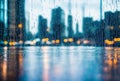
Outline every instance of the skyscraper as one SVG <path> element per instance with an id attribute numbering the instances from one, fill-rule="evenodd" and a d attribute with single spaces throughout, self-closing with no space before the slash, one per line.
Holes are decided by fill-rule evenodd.
<path id="1" fill-rule="evenodd" d="M 52 13 L 51 24 L 51 28 L 53 35 L 54 39 L 56 39 L 60 40 L 60 43 L 62 39 L 65 35 L 65 22 L 64 11 L 59 7 L 54 9 L 53 8 Z"/>
<path id="2" fill-rule="evenodd" d="M 77 21 L 76 26 L 76 34 L 80 33 L 79 32 L 79 25 Z"/>
<path id="3" fill-rule="evenodd" d="M 47 19 L 46 19 L 41 16 L 39 16 L 38 20 L 39 18 L 38 25 L 38 34 L 40 38 L 41 39 L 47 37 Z"/>
<path id="4" fill-rule="evenodd" d="M 68 36 L 69 38 L 73 37 L 74 34 L 73 29 L 73 24 L 72 15 L 68 15 Z"/>
<path id="5" fill-rule="evenodd" d="M 4 32 L 5 26 L 3 22 L 1 20 L 0 22 L 0 41 L 3 41 L 4 39 Z"/>
<path id="6" fill-rule="evenodd" d="M 2 6 L 4 3 L 2 0 L 0 0 L 0 41 L 1 41 L 3 36 L 3 32 L 2 32 L 4 28 L 3 29 L 3 24 L 4 24 L 2 20 L 3 20 L 3 14 L 4 14 Z"/>
<path id="7" fill-rule="evenodd" d="M 6 21 L 7 21 L 6 18 L 7 14 L 6 16 L 7 9 L 6 11 L 6 0 L 0 0 L 0 40 L 4 40 L 4 33 Z"/>
<path id="8" fill-rule="evenodd" d="M 83 20 L 83 30 L 84 38 L 89 39 L 91 39 L 92 35 L 91 30 L 93 26 L 92 23 L 93 23 L 93 19 L 90 17 L 84 17 Z"/>
<path id="9" fill-rule="evenodd" d="M 107 11 L 109 12 L 105 12 L 105 27 L 106 25 L 105 32 L 105 38 L 107 39 L 114 40 L 112 39 L 116 38 L 120 37 L 120 11 L 117 11 L 113 13 L 114 12 Z"/>
<path id="10" fill-rule="evenodd" d="M 4 10 L 4 4 L 5 4 L 4 0 L 0 0 L 0 21 L 4 21 L 5 17 L 4 19 L 4 12 L 5 8 Z"/>
<path id="11" fill-rule="evenodd" d="M 71 8 L 72 4 L 71 6 L 71 0 L 69 0 L 68 7 L 69 12 L 68 19 L 68 36 L 69 38 L 73 37 L 74 34 L 73 29 L 73 22 L 71 12 Z"/>
<path id="12" fill-rule="evenodd" d="M 24 33 L 25 29 L 25 6 L 24 8 L 25 4 L 25 0 L 8 0 L 8 23 L 9 37 L 9 41 L 19 41 L 17 42 L 22 41 L 24 41 L 25 40 L 24 35 L 25 31 Z"/>

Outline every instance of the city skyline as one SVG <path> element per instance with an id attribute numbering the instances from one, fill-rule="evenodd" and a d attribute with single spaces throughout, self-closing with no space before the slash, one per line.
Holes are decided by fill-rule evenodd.
<path id="1" fill-rule="evenodd" d="M 37 38 L 39 38 L 43 44 L 47 42 L 49 38 L 49 42 L 57 44 L 63 42 L 67 44 L 68 43 L 74 42 L 76 43 L 80 41 L 82 39 L 90 41 L 93 46 L 95 43 L 96 42 L 103 41 L 100 45 L 104 45 L 104 40 L 108 42 L 105 42 L 105 43 L 109 43 L 109 41 L 114 40 L 115 37 L 120 37 L 116 35 L 113 34 L 117 32 L 118 32 L 119 28 L 120 28 L 119 23 L 119 18 L 120 12 L 118 9 L 119 6 L 117 5 L 119 1 L 120 0 L 115 0 L 118 1 L 118 2 L 115 3 L 115 2 L 110 3 L 116 5 L 113 10 L 107 11 L 104 10 L 105 8 L 103 10 L 103 14 L 101 17 L 102 10 L 101 7 L 103 3 L 102 4 L 102 0 L 99 1 L 101 1 L 100 9 L 95 9 L 100 11 L 98 14 L 94 12 L 95 13 L 91 15 L 97 15 L 97 17 L 93 16 L 90 16 L 90 13 L 86 13 L 86 5 L 85 1 L 83 6 L 81 3 L 82 7 L 82 14 L 80 17 L 80 13 L 77 12 L 79 8 L 78 7 L 77 1 L 75 2 L 69 2 L 61 1 L 57 2 L 53 1 L 53 3 L 46 5 L 48 4 L 44 4 L 50 2 L 48 1 L 43 1 L 41 0 L 41 7 L 38 7 L 37 3 L 36 6 L 34 1 L 32 0 L 31 4 L 29 3 L 25 4 L 24 1 L 21 0 L 16 2 L 16 0 L 10 1 L 12 0 L 8 0 L 6 4 L 7 4 L 7 12 L 8 10 L 7 17 L 8 26 L 6 29 L 3 23 L 5 24 L 5 23 L 4 19 L 5 15 L 1 16 L 1 19 L 3 19 L 3 21 L 1 21 L 1 26 L 4 28 L 0 30 L 7 31 L 7 33 L 1 31 L 2 35 L 1 35 L 4 39 L 1 40 L 6 40 L 10 42 L 10 45 L 14 45 L 15 44 L 13 41 L 22 43 L 25 40 L 33 40 Z M 4 14 L 3 9 L 5 12 L 5 7 L 3 6 L 0 7 L 1 9 L 0 14 Z M 64 6 L 64 7 L 61 5 L 63 2 L 67 4 L 68 8 Z M 39 11 L 34 12 L 33 10 L 38 10 L 36 9 L 42 10 L 39 14 Z M 46 8 L 50 8 L 50 14 L 49 12 Z M 79 20 L 83 19 L 83 23 L 80 24 L 81 21 Z M 3 2 L 0 4 L 4 5 L 4 1 L 0 1 Z M 28 4 L 30 4 L 30 6 L 24 7 Z M 80 32 L 79 29 L 82 30 L 83 28 L 83 32 Z M 88 9 L 92 9 L 93 6 L 91 5 L 92 6 Z M 72 13 L 74 10 L 76 14 Z M 77 32 L 76 34 L 75 29 L 76 27 Z M 28 31 L 28 30 L 32 31 L 32 33 Z M 47 13 L 48 17 L 45 16 Z M 37 30 L 38 27 L 38 33 L 36 32 Z M 70 12 L 68 13 L 66 15 L 66 12 Z M 27 18 L 25 18 L 25 13 Z M 108 20 L 109 22 L 111 24 L 108 24 Z M 112 30 L 109 32 L 110 28 Z M 97 2 L 94 2 L 95 6 L 96 4 L 95 3 Z M 89 16 L 85 15 L 88 14 L 89 14 Z M 102 33 L 100 36 L 99 33 Z M 74 32 L 73 34 L 73 30 L 74 28 Z M 115 9 L 115 12 L 111 12 L 114 11 Z M 102 16 L 105 16 L 105 18 L 103 17 Z M 98 19 L 94 19 L 97 18 L 98 16 Z M 112 39 L 110 38 L 111 36 L 112 38 Z M 109 5 L 111 4 L 106 4 Z M 38 19 L 39 16 L 39 21 Z M 82 25 L 84 26 L 79 26 Z M 101 38 L 102 38 L 104 39 L 100 39 Z M 85 10 L 85 14 L 84 12 Z M 67 20 L 67 24 L 66 22 Z"/>
<path id="2" fill-rule="evenodd" d="M 0 81 L 120 81 L 120 4 L 120 0 L 0 0 Z"/>
<path id="3" fill-rule="evenodd" d="M 63 0 L 65 1 L 59 0 L 54 2 L 54 0 L 49 1 L 47 0 L 36 0 L 35 2 L 32 0 L 27 0 L 26 5 L 26 20 L 30 23 L 32 24 L 28 25 L 27 23 L 27 29 L 29 29 L 34 35 L 38 30 L 37 31 L 38 23 L 38 16 L 41 15 L 46 18 L 47 18 L 48 22 L 48 26 L 50 29 L 51 15 L 51 10 L 55 7 L 56 7 L 60 6 L 65 12 L 65 21 L 66 29 L 68 25 L 67 24 L 67 17 L 69 13 L 67 12 L 69 11 L 68 8 L 68 1 L 70 0 Z M 97 1 L 99 0 L 94 0 L 90 1 L 88 0 L 84 1 L 86 0 L 80 0 L 82 1 L 74 0 L 72 3 L 72 0 L 71 0 L 72 10 L 71 8 L 72 13 L 71 13 L 73 17 L 73 29 L 75 33 L 76 31 L 76 23 L 78 20 L 79 26 L 79 31 L 82 32 L 82 20 L 83 14 L 82 14 L 83 12 L 82 7 L 86 8 L 85 9 L 84 14 L 85 12 L 84 16 L 87 17 L 93 17 L 93 20 L 100 20 L 99 4 L 99 1 L 101 0 Z M 103 8 L 104 6 L 103 11 L 117 11 L 115 10 L 118 9 L 119 11 L 120 7 L 119 5 L 118 6 L 112 5 L 114 4 L 118 4 L 120 3 L 120 1 L 118 0 L 118 2 L 117 3 L 113 1 L 109 2 L 108 0 L 105 1 L 103 0 Z M 104 12 L 102 14 L 104 15 Z M 47 10 L 47 14 L 46 12 Z M 104 16 L 102 17 L 104 18 Z"/>

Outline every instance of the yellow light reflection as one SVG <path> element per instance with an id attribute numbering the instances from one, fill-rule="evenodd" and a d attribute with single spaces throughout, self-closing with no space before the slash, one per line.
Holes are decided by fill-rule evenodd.
<path id="1" fill-rule="evenodd" d="M 57 45 L 59 42 L 60 44 L 60 40 L 56 40 Z"/>
<path id="2" fill-rule="evenodd" d="M 6 41 L 4 41 L 4 44 L 7 45 L 9 43 Z"/>
<path id="3" fill-rule="evenodd" d="M 4 80 L 8 79 L 7 78 L 7 63 L 8 62 L 4 61 L 2 67 L 2 75 Z"/>
<path id="4" fill-rule="evenodd" d="M 43 37 L 42 42 L 48 42 L 49 40 L 49 38 L 44 38 Z"/>
<path id="5" fill-rule="evenodd" d="M 18 24 L 18 28 L 20 28 L 20 29 L 24 26 L 21 24 L 22 23 Z"/>
<path id="6" fill-rule="evenodd" d="M 17 42 L 13 42 L 13 45 L 17 44 L 15 43 Z"/>
<path id="7" fill-rule="evenodd" d="M 49 41 L 49 38 L 46 38 L 46 42 Z"/>
<path id="8" fill-rule="evenodd" d="M 111 41 L 106 39 L 105 42 L 107 45 L 113 45 L 114 43 L 114 41 Z"/>
<path id="9" fill-rule="evenodd" d="M 64 39 L 65 44 L 67 41 L 68 43 L 68 39 Z"/>
<path id="10" fill-rule="evenodd" d="M 115 60 L 113 61 L 116 66 L 117 63 L 117 59 L 113 59 Z"/>
<path id="11" fill-rule="evenodd" d="M 11 46 L 13 46 L 17 43 L 15 42 L 9 42 L 10 47 Z"/>
<path id="12" fill-rule="evenodd" d="M 118 62 L 120 50 L 116 48 L 111 48 L 113 49 L 106 49 L 107 55 L 106 53 L 106 58 L 104 62 L 105 64 L 104 71 L 107 72 L 111 72 L 112 69 L 115 70 L 119 68 L 118 66 Z"/>
<path id="13" fill-rule="evenodd" d="M 73 38 L 69 38 L 68 40 L 69 42 L 73 42 L 74 41 Z"/>
<path id="14" fill-rule="evenodd" d="M 9 45 L 12 46 L 13 45 L 12 42 L 9 42 Z"/>
<path id="15" fill-rule="evenodd" d="M 7 50 L 4 50 L 4 57 L 2 65 L 2 74 L 3 80 L 6 80 L 7 78 Z"/>
<path id="16" fill-rule="evenodd" d="M 23 57 L 22 53 L 19 53 L 19 65 L 20 73 L 22 74 L 23 62 Z"/>
<path id="17" fill-rule="evenodd" d="M 45 42 L 45 39 L 42 39 L 42 42 Z"/>
<path id="18" fill-rule="evenodd" d="M 4 50 L 4 52 L 2 65 L 2 71 L 1 72 L 3 73 L 1 73 L 4 81 L 8 80 L 7 79 L 7 47 L 5 45 Z"/>
<path id="19" fill-rule="evenodd" d="M 114 38 L 115 43 L 116 42 L 119 42 L 120 40 L 120 38 Z"/>

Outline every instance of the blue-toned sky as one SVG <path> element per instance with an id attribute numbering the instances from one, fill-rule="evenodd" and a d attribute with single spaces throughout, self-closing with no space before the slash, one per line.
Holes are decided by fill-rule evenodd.
<path id="1" fill-rule="evenodd" d="M 26 11 L 27 25 L 27 29 L 31 31 L 34 35 L 38 30 L 37 31 L 38 23 L 38 16 L 41 15 L 45 18 L 49 19 L 48 20 L 48 27 L 50 27 L 51 13 L 51 9 L 55 8 L 53 7 L 57 7 L 59 6 L 64 10 L 65 14 L 65 20 L 66 22 L 65 23 L 67 27 L 67 23 L 68 9 L 68 2 L 69 0 L 30 0 L 26 0 Z M 73 21 L 73 28 L 75 32 L 75 27 L 76 25 L 75 24 L 77 20 L 79 23 L 79 31 L 82 32 L 82 6 L 86 7 L 85 8 L 85 12 L 84 16 L 86 17 L 91 16 L 89 17 L 93 17 L 93 20 L 97 20 L 101 19 L 99 17 L 99 1 L 101 0 L 71 0 L 72 7 L 71 11 L 72 9 Z M 118 4 L 120 4 L 120 0 L 103 0 L 103 11 L 110 11 L 108 10 L 115 11 L 117 7 L 118 10 L 120 10 L 120 5 L 116 6 L 115 4 L 117 3 L 114 1 L 118 1 L 117 5 Z M 54 2 L 54 1 L 55 1 L 55 5 Z M 30 26 L 29 24 L 30 22 Z"/>

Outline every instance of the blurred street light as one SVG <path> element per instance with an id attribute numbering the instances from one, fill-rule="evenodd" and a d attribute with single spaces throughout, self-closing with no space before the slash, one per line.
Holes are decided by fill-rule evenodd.
<path id="1" fill-rule="evenodd" d="M 18 24 L 18 28 L 20 28 L 20 29 L 24 26 L 21 24 L 22 23 Z"/>

